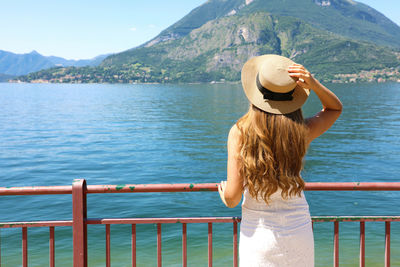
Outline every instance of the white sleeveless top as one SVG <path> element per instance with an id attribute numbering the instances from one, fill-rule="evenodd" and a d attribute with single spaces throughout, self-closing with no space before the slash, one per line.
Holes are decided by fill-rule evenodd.
<path id="1" fill-rule="evenodd" d="M 240 267 L 276 267 L 280 266 L 291 267 L 310 267 L 314 266 L 314 244 L 309 207 L 303 192 L 301 193 L 301 197 L 295 196 L 286 200 L 281 197 L 281 189 L 271 195 L 268 206 L 260 197 L 258 201 L 252 198 L 246 187 L 243 194 L 242 211 L 242 219 L 240 229 L 240 243 L 239 247 Z"/>

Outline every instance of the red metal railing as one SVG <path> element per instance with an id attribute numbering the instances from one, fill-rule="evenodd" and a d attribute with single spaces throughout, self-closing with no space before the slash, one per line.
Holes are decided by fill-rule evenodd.
<path id="1" fill-rule="evenodd" d="M 182 266 L 187 266 L 187 223 L 208 223 L 208 266 L 212 266 L 212 251 L 213 223 L 233 223 L 233 265 L 238 266 L 238 255 L 237 251 L 238 245 L 237 228 L 241 218 L 235 217 L 160 218 L 88 219 L 87 214 L 86 195 L 93 193 L 124 193 L 169 192 L 216 191 L 218 184 L 214 183 L 202 184 L 150 184 L 128 185 L 88 185 L 83 179 L 74 181 L 72 186 L 13 187 L 9 188 L 0 187 L 0 195 L 37 195 L 60 194 L 72 194 L 73 216 L 73 221 L 44 221 L 22 222 L 0 222 L 0 228 L 22 228 L 22 267 L 28 266 L 28 227 L 49 227 L 49 267 L 55 266 L 54 227 L 63 226 L 73 226 L 73 261 L 75 267 L 87 267 L 87 225 L 94 224 L 104 224 L 106 235 L 106 266 L 110 266 L 111 262 L 110 251 L 110 224 L 132 224 L 131 236 L 132 240 L 132 266 L 136 266 L 136 224 L 157 224 L 157 265 L 162 266 L 161 244 L 162 230 L 162 224 L 173 223 L 182 223 Z M 339 222 L 360 222 L 360 266 L 365 266 L 365 221 L 385 221 L 385 266 L 390 266 L 390 222 L 395 221 L 400 221 L 400 216 L 364 216 L 360 217 L 348 216 L 312 216 L 313 222 L 334 222 L 334 266 L 339 266 Z M 307 183 L 305 189 L 309 191 L 400 191 L 400 183 Z M 1 265 L 1 253 L 0 255 L 0 267 Z"/>

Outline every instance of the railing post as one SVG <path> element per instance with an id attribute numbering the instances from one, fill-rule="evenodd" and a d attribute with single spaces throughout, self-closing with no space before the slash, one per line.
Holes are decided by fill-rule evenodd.
<path id="1" fill-rule="evenodd" d="M 238 232 L 237 221 L 234 221 L 233 226 L 233 265 L 234 267 L 238 267 Z"/>
<path id="2" fill-rule="evenodd" d="M 158 267 L 162 267 L 162 251 L 161 228 L 161 223 L 157 223 L 157 265 Z"/>
<path id="3" fill-rule="evenodd" d="M 208 267 L 212 267 L 212 260 L 213 262 L 212 258 L 213 254 L 212 256 L 212 223 L 208 223 Z"/>
<path id="4" fill-rule="evenodd" d="M 83 179 L 77 179 L 73 181 L 72 190 L 73 217 L 73 255 L 74 267 L 87 267 L 87 226 L 86 222 L 87 218 L 86 185 L 86 181 Z"/>
<path id="5" fill-rule="evenodd" d="M 28 265 L 28 244 L 27 227 L 23 227 L 22 230 L 22 265 L 23 267 L 27 267 Z"/>
<path id="6" fill-rule="evenodd" d="M 334 267 L 338 267 L 339 265 L 339 223 L 340 222 L 336 221 L 334 223 Z"/>
<path id="7" fill-rule="evenodd" d="M 365 267 L 365 223 L 366 222 L 362 221 L 360 223 L 360 255 L 359 266 L 361 267 Z"/>
<path id="8" fill-rule="evenodd" d="M 132 224 L 131 242 L 132 254 L 132 267 L 136 267 L 136 224 Z"/>
<path id="9" fill-rule="evenodd" d="M 111 256 L 110 245 L 111 247 L 110 240 L 110 224 L 106 224 L 106 267 L 110 267 L 111 265 Z"/>
<path id="10" fill-rule="evenodd" d="M 54 226 L 50 226 L 52 227 L 49 227 L 49 266 L 51 267 L 55 267 L 55 239 Z"/>
<path id="11" fill-rule="evenodd" d="M 390 221 L 386 221 L 385 224 L 385 267 L 390 267 Z"/>
<path id="12" fill-rule="evenodd" d="M 182 223 L 182 267 L 187 267 L 187 225 L 186 223 Z"/>

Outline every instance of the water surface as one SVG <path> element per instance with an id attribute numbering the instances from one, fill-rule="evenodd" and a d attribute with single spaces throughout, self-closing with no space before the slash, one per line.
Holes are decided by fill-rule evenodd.
<path id="1" fill-rule="evenodd" d="M 0 87 L 0 186 L 70 185 L 75 178 L 84 178 L 89 184 L 182 183 L 198 183 L 217 182 L 226 179 L 226 140 L 229 129 L 249 107 L 239 84 L 190 85 L 12 84 L 2 83 Z M 400 163 L 400 83 L 381 84 L 368 84 L 328 85 L 340 98 L 344 105 L 343 114 L 330 130 L 312 143 L 308 152 L 303 177 L 307 182 L 399 182 Z M 228 209 L 223 206 L 217 193 L 189 193 L 88 195 L 88 217 L 145 217 L 240 216 L 240 207 Z M 399 192 L 306 192 L 312 215 L 400 215 Z M 71 219 L 71 196 L 13 196 L 1 197 L 0 221 Z M 207 261 L 207 225 L 188 225 L 188 246 L 189 266 L 204 266 Z M 341 266 L 356 266 L 358 261 L 358 223 L 342 223 L 340 227 L 340 250 Z M 232 266 L 232 225 L 216 224 L 214 228 L 214 266 Z M 163 225 L 163 265 L 168 266 L 181 266 L 181 225 Z M 316 247 L 316 266 L 332 266 L 333 223 L 316 223 L 314 227 Z M 112 263 L 116 266 L 130 266 L 130 226 L 111 226 Z M 384 223 L 366 223 L 368 266 L 384 266 Z M 1 246 L 2 266 L 21 266 L 21 229 L 2 229 L 1 234 Z M 139 225 L 138 230 L 138 266 L 155 266 L 156 246 L 156 225 Z M 48 229 L 29 229 L 29 266 L 48 265 Z M 89 266 L 105 266 L 104 226 L 89 226 Z M 67 227 L 56 228 L 56 266 L 72 266 L 72 230 Z M 400 228 L 397 223 L 392 223 L 392 265 L 400 264 Z M 309 117 L 322 108 L 313 94 L 304 107 L 304 114 Z"/>

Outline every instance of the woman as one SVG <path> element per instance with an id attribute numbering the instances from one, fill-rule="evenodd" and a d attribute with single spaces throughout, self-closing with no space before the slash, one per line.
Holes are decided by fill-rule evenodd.
<path id="1" fill-rule="evenodd" d="M 227 181 L 222 181 L 218 188 L 221 199 L 226 206 L 232 208 L 238 205 L 243 195 L 239 253 L 241 267 L 254 266 L 282 266 L 305 267 L 314 266 L 314 243 L 309 208 L 303 193 L 305 184 L 300 174 L 307 148 L 310 142 L 328 130 L 341 114 L 342 105 L 336 95 L 316 80 L 302 65 L 296 64 L 288 58 L 275 55 L 264 55 L 253 58 L 246 62 L 242 70 L 242 85 L 250 104 L 250 110 L 230 129 L 228 141 Z M 303 120 L 301 109 L 311 90 L 314 91 L 322 103 L 323 109 L 313 117 Z"/>

